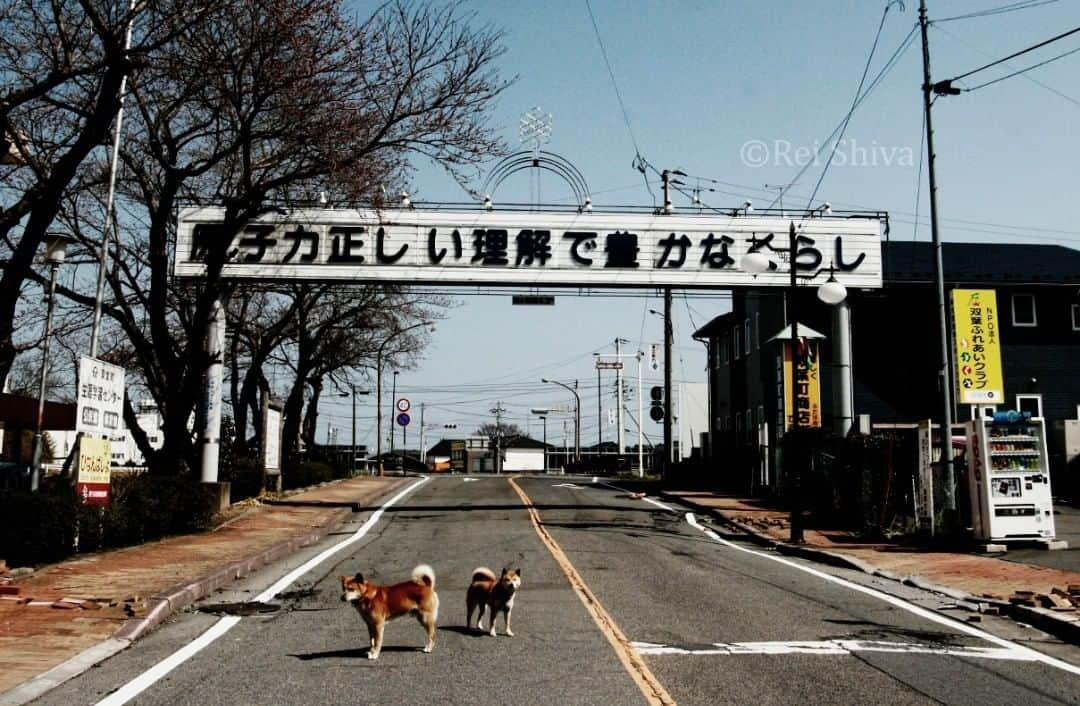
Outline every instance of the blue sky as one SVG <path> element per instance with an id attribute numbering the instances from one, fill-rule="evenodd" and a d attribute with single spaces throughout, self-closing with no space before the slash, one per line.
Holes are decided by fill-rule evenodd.
<path id="1" fill-rule="evenodd" d="M 596 204 L 650 206 L 660 197 L 659 180 L 650 172 L 647 181 L 631 165 L 638 152 L 658 169 L 682 169 L 707 205 L 733 207 L 747 200 L 765 207 L 779 194 L 772 186 L 789 184 L 848 112 L 886 5 L 885 0 L 595 1 L 581 1 L 514 3 L 466 0 L 462 8 L 505 32 L 504 76 L 517 78 L 495 106 L 494 124 L 513 149 L 524 149 L 518 139 L 519 116 L 536 105 L 552 115 L 553 133 L 545 148 L 569 160 L 584 174 Z M 540 436 L 539 421 L 529 418 L 529 408 L 571 403 L 565 390 L 539 382 L 544 377 L 582 384 L 583 444 L 596 441 L 596 378 L 592 352 L 614 352 L 614 338 L 629 339 L 623 350 L 643 348 L 662 340 L 662 320 L 646 312 L 662 308 L 661 300 L 644 291 L 631 298 L 558 296 L 555 307 L 513 307 L 506 296 L 464 296 L 438 327 L 423 361 L 398 376 L 398 393 L 427 406 L 428 440 L 438 440 L 447 422 L 467 431 L 492 418 L 488 411 L 501 399 L 512 421 Z M 1080 52 L 1036 70 L 969 93 L 939 99 L 934 108 L 941 233 L 946 241 L 1058 243 L 1076 248 L 1079 238 L 1076 160 L 1080 139 Z M 814 202 L 890 212 L 893 240 L 929 240 L 927 195 L 922 157 L 921 49 L 918 35 L 853 116 Z M 933 80 L 951 78 L 1080 25 L 1077 0 L 1059 0 L 1004 14 L 943 22 L 930 27 Z M 708 298 L 676 292 L 675 379 L 705 380 L 704 347 L 690 338 L 692 331 L 729 307 L 721 292 Z M 918 22 L 918 1 L 890 6 L 869 73 L 874 77 Z M 435 166 L 420 163 L 411 182 L 414 202 L 465 202 L 469 197 Z M 970 88 L 1080 46 L 1080 34 L 966 79 L 961 85 Z M 335 426 L 340 444 L 351 441 L 349 400 L 328 400 L 321 405 L 320 440 Z M 1012 0 L 929 0 L 931 21 L 1014 4 Z M 784 195 L 784 206 L 805 208 L 828 155 L 827 149 Z M 527 202 L 532 185 L 524 172 L 501 185 L 493 200 Z M 374 444 L 374 396 L 358 402 L 358 443 Z M 571 194 L 551 176 L 541 177 L 541 196 L 546 203 L 567 203 Z M 562 422 L 551 419 L 548 441 L 561 441 Z M 604 379 L 605 408 L 613 406 L 610 375 Z M 646 370 L 646 388 L 661 381 L 661 374 Z M 413 418 L 408 445 L 415 447 L 419 419 Z M 658 441 L 661 427 L 646 422 L 645 432 Z M 675 207 L 689 204 L 687 197 L 675 196 Z M 603 419 L 605 440 L 615 434 Z M 601 41 L 612 69 L 605 66 Z"/>

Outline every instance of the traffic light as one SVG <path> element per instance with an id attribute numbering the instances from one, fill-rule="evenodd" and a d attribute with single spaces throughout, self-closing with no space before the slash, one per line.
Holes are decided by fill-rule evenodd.
<path id="1" fill-rule="evenodd" d="M 653 386 L 650 391 L 650 409 L 649 414 L 651 419 L 655 422 L 659 422 L 663 421 L 665 417 L 664 400 L 664 388 L 661 386 Z"/>
<path id="2" fill-rule="evenodd" d="M 448 423 L 443 425 L 443 428 L 448 429 L 456 429 L 458 424 L 454 423 Z"/>

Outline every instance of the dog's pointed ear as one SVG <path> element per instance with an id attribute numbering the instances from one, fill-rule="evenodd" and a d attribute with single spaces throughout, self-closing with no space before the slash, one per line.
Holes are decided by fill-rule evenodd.
<path id="1" fill-rule="evenodd" d="M 505 567 L 502 569 L 501 576 L 505 577 L 507 574 L 509 569 L 506 567 Z"/>
<path id="2" fill-rule="evenodd" d="M 515 571 L 518 577 L 521 577 L 522 573 L 521 569 L 520 568 L 516 568 Z"/>
<path id="3" fill-rule="evenodd" d="M 364 579 L 363 574 L 359 572 L 355 574 L 354 579 L 357 583 L 364 583 Z"/>

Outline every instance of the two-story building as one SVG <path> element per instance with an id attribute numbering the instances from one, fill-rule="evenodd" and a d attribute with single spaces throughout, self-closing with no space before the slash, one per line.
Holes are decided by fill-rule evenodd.
<path id="1" fill-rule="evenodd" d="M 931 243 L 920 242 L 884 242 L 882 290 L 850 290 L 843 308 L 833 308 L 817 300 L 811 288 L 799 288 L 800 335 L 819 342 L 823 425 L 845 433 L 859 416 L 868 415 L 871 423 L 909 423 L 942 417 L 940 328 Z M 956 288 L 994 289 L 997 295 L 1005 398 L 999 407 L 1029 411 L 1046 419 L 1055 486 L 1064 490 L 1075 482 L 1061 476 L 1066 458 L 1061 431 L 1062 421 L 1080 417 L 1080 251 L 1056 245 L 944 243 L 943 256 L 946 297 Z M 713 319 L 693 335 L 708 344 L 714 456 L 726 459 L 715 466 L 732 486 L 755 489 L 776 484 L 777 474 L 770 462 L 782 421 L 778 359 L 780 342 L 773 339 L 788 326 L 783 291 L 746 290 L 734 292 L 732 310 Z M 839 384 L 837 339 L 846 321 L 850 321 L 850 388 Z M 973 407 L 954 403 L 954 420 L 972 419 Z M 849 405 L 840 404 L 839 395 L 850 395 Z"/>

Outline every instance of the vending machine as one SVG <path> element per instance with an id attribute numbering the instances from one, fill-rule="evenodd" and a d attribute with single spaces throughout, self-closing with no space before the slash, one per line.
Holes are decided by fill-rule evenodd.
<path id="1" fill-rule="evenodd" d="M 977 539 L 994 541 L 1048 539 L 1055 538 L 1054 520 L 1044 419 L 1025 417 L 1015 412 L 996 413 L 993 419 L 977 419 L 966 423 L 968 459 L 968 477 L 974 532 Z"/>

